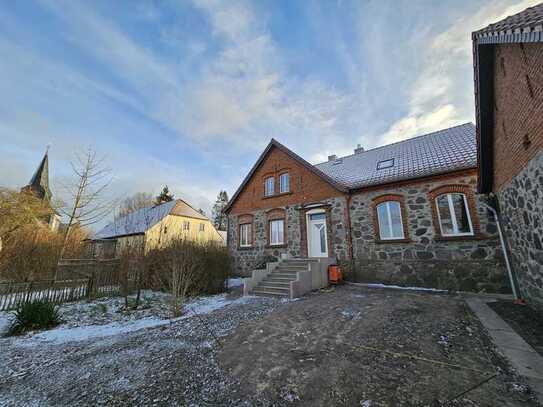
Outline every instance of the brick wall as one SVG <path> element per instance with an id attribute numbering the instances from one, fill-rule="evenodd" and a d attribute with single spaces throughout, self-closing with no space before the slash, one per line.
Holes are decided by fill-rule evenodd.
<path id="1" fill-rule="evenodd" d="M 494 190 L 497 194 L 500 206 L 501 217 L 510 248 L 512 265 L 518 277 L 521 295 L 529 302 L 543 311 L 543 193 L 542 188 L 543 180 L 543 44 L 512 44 L 496 46 L 494 88 L 495 86 L 494 129 Z"/>
<path id="2" fill-rule="evenodd" d="M 264 161 L 238 196 L 229 213 L 233 215 L 260 210 L 321 201 L 336 196 L 343 194 L 320 177 L 297 162 L 287 154 L 277 148 L 273 147 Z M 290 176 L 290 192 L 285 194 L 277 194 L 271 197 L 264 197 L 264 180 L 271 176 L 275 177 L 275 187 L 277 192 L 279 185 L 279 174 L 288 171 Z"/>
<path id="3" fill-rule="evenodd" d="M 494 139 L 494 191 L 498 192 L 504 188 L 528 163 L 543 147 L 543 44 L 511 44 L 496 46 L 495 71 L 494 86 L 495 90 Z"/>

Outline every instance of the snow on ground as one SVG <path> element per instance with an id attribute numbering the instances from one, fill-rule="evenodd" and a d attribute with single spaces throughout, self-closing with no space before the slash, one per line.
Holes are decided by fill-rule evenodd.
<path id="1" fill-rule="evenodd" d="M 170 324 L 185 319 L 190 318 L 196 315 L 206 314 L 233 304 L 238 305 L 245 304 L 251 301 L 254 297 L 247 296 L 231 300 L 227 299 L 225 294 L 201 297 L 187 303 L 184 307 L 184 315 L 177 318 L 169 319 L 165 319 L 158 316 L 149 316 L 138 319 L 128 319 L 116 321 L 105 324 L 95 324 L 72 327 L 59 325 L 57 328 L 37 333 L 31 334 L 25 337 L 21 337 L 20 345 L 27 346 L 33 346 L 45 342 L 53 344 L 61 344 L 74 341 L 78 341 L 111 336 L 132 332 L 147 328 L 152 328 Z M 86 310 L 94 304 L 82 303 L 68 306 L 77 309 L 80 313 Z M 163 307 L 168 305 L 164 302 L 162 302 Z"/>
<path id="2" fill-rule="evenodd" d="M 242 286 L 243 284 L 243 278 L 229 278 L 227 284 L 228 288 L 232 288 Z"/>
<path id="3" fill-rule="evenodd" d="M 406 287 L 394 285 L 389 285 L 378 283 L 357 283 L 347 282 L 351 285 L 356 285 L 371 288 L 380 288 L 391 289 L 404 290 L 421 291 L 425 291 L 443 293 L 447 293 L 448 291 L 443 289 L 439 289 L 422 287 Z"/>
<path id="4" fill-rule="evenodd" d="M 7 332 L 12 322 L 12 315 L 8 313 L 3 312 L 1 313 L 0 314 L 0 337 Z"/>

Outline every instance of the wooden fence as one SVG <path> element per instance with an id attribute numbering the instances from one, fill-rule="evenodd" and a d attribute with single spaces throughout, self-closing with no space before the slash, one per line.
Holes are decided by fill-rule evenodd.
<path id="1" fill-rule="evenodd" d="M 89 299 L 101 296 L 111 296 L 121 294 L 123 283 L 127 290 L 132 290 L 134 286 L 134 276 L 121 276 L 119 262 L 114 260 L 85 260 L 62 260 L 58 265 L 57 280 L 46 280 L 23 282 L 14 282 L 0 283 L 0 311 L 16 309 L 20 304 L 38 299 L 59 304 L 84 299 Z"/>

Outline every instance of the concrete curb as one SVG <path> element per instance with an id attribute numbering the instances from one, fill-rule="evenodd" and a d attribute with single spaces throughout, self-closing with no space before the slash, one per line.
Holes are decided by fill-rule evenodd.
<path id="1" fill-rule="evenodd" d="M 487 306 L 485 299 L 474 297 L 468 297 L 464 299 L 470 308 L 476 315 L 489 333 L 494 343 L 502 354 L 507 358 L 520 375 L 524 376 L 527 380 L 532 389 L 537 396 L 540 402 L 543 402 L 543 358 L 496 313 L 491 308 Z"/>

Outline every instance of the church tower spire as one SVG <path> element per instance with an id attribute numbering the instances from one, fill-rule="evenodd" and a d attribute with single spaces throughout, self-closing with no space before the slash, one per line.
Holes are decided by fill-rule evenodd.
<path id="1" fill-rule="evenodd" d="M 52 195 L 49 186 L 48 156 L 49 146 L 48 146 L 44 155 L 37 169 L 33 175 L 28 185 L 22 188 L 22 191 L 30 191 L 34 193 L 40 199 L 46 201 L 50 201 Z"/>

